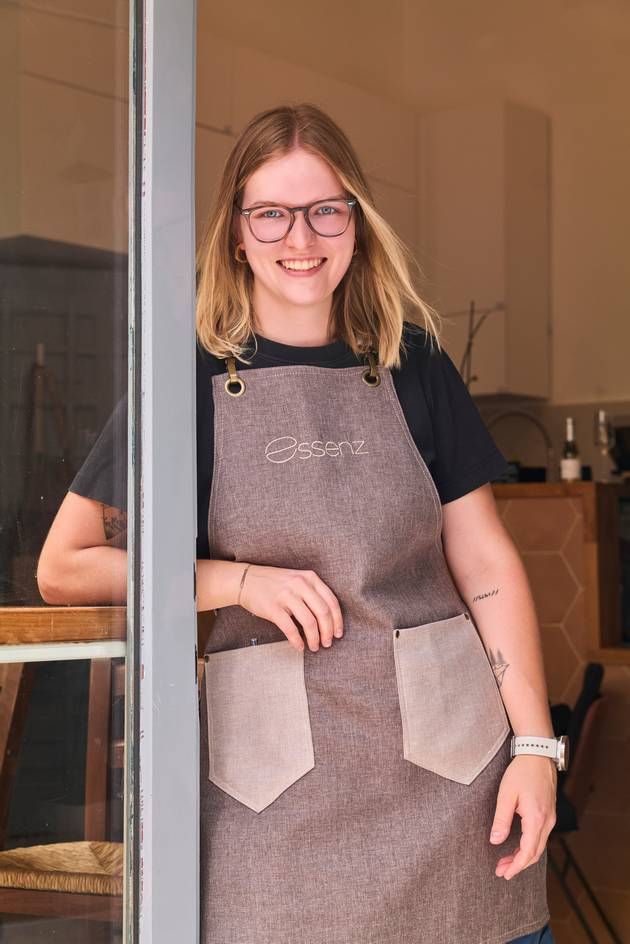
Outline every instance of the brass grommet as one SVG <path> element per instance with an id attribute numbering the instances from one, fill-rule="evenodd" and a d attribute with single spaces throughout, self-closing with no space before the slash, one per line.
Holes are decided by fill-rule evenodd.
<path id="1" fill-rule="evenodd" d="M 241 378 L 237 378 L 233 380 L 230 379 L 226 380 L 224 386 L 227 393 L 231 396 L 236 397 L 240 396 L 244 393 L 245 389 L 245 383 Z M 237 386 L 237 390 L 230 389 L 230 387 L 235 385 Z"/>
<path id="2" fill-rule="evenodd" d="M 362 380 L 368 385 L 372 387 L 377 387 L 381 382 L 376 355 L 374 351 L 370 351 L 365 355 L 369 362 L 369 366 L 362 374 Z"/>
<path id="3" fill-rule="evenodd" d="M 226 391 L 230 396 L 237 397 L 242 395 L 246 388 L 244 380 L 238 376 L 236 368 L 236 362 L 234 357 L 230 356 L 226 360 L 228 374 L 228 378 L 225 382 L 224 386 Z M 236 390 L 230 388 L 236 386 Z"/>
<path id="4" fill-rule="evenodd" d="M 400 630 L 397 629 L 395 632 L 395 636 L 397 639 L 400 635 Z"/>

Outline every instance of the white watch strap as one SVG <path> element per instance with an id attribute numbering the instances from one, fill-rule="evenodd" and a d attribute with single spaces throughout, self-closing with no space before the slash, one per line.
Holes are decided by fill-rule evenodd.
<path id="1" fill-rule="evenodd" d="M 512 739 L 512 756 L 523 754 L 532 754 L 550 757 L 555 760 L 558 755 L 558 742 L 556 738 L 547 738 L 527 736 L 514 736 Z"/>

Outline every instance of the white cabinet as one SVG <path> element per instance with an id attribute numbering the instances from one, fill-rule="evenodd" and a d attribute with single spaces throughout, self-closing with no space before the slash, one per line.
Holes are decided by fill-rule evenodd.
<path id="1" fill-rule="evenodd" d="M 458 367 L 466 345 L 469 304 L 473 299 L 479 312 L 500 305 L 504 308 L 489 315 L 475 337 L 471 372 L 479 378 L 471 387 L 472 394 L 509 394 L 544 398 L 549 395 L 550 335 L 550 200 L 549 121 L 545 114 L 522 105 L 506 104 L 434 111 L 419 117 L 420 256 L 427 279 L 430 298 L 444 317 L 444 344 Z"/>

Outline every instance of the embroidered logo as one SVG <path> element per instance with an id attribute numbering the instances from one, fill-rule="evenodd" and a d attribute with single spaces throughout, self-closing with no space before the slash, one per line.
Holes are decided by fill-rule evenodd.
<path id="1" fill-rule="evenodd" d="M 313 458 L 334 457 L 345 457 L 351 455 L 365 455 L 369 452 L 364 448 L 366 440 L 346 440 L 338 442 L 328 441 L 299 442 L 293 436 L 283 436 L 270 441 L 265 448 L 265 456 L 270 462 L 279 463 L 284 463 L 296 458 L 304 460 Z"/>

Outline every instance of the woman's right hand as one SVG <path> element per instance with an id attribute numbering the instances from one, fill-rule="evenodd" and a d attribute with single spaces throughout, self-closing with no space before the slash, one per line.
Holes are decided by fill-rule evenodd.
<path id="1" fill-rule="evenodd" d="M 247 571 L 240 595 L 240 605 L 253 614 L 274 623 L 285 635 L 290 643 L 301 652 L 305 647 L 294 620 L 301 624 L 310 650 L 317 651 L 321 643 L 324 647 L 330 647 L 334 637 L 340 638 L 344 632 L 340 604 L 334 593 L 313 570 L 299 570 L 252 564 Z"/>

